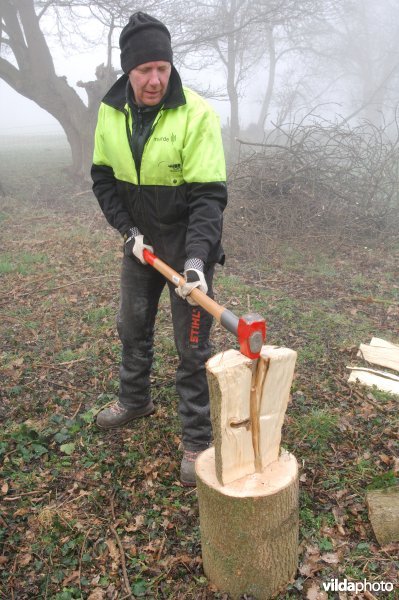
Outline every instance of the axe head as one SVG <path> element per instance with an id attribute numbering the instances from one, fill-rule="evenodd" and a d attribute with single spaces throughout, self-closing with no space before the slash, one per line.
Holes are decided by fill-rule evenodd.
<path id="1" fill-rule="evenodd" d="M 266 320 L 258 314 L 254 313 L 250 313 L 239 318 L 237 333 L 241 353 L 250 358 L 255 359 L 259 358 L 261 350 L 266 338 Z"/>

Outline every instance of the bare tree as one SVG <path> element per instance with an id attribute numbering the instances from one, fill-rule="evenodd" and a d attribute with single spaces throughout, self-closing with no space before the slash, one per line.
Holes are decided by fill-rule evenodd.
<path id="1" fill-rule="evenodd" d="M 399 31 L 399 4 L 394 0 L 386 0 L 382 3 L 377 3 L 370 0 L 337 0 L 328 4 L 323 3 L 324 10 L 319 11 L 298 30 L 294 32 L 295 36 L 303 41 L 299 45 L 300 62 L 307 67 L 301 69 L 300 75 L 306 79 L 308 92 L 308 104 L 313 105 L 320 101 L 330 100 L 342 106 L 337 112 L 348 121 L 357 117 L 362 118 L 377 126 L 384 125 L 387 119 L 394 119 L 399 81 L 399 52 L 397 46 Z"/>
<path id="2" fill-rule="evenodd" d="M 52 115 L 60 124 L 65 132 L 72 151 L 72 173 L 79 178 L 88 179 L 92 156 L 93 136 L 98 107 L 102 97 L 117 77 L 117 72 L 112 65 L 113 35 L 127 20 L 129 15 L 138 8 L 130 0 L 97 0 L 93 3 L 87 0 L 1 0 L 0 11 L 0 77 L 16 91 L 37 104 Z M 95 80 L 87 82 L 74 82 L 77 86 L 85 89 L 88 97 L 87 105 L 80 97 L 72 84 L 68 82 L 66 77 L 57 74 L 50 46 L 51 36 L 46 29 L 56 30 L 58 45 L 71 47 L 73 37 L 78 38 L 79 47 L 83 44 L 100 44 L 104 49 L 105 62 L 97 67 Z M 99 33 L 94 41 L 85 35 L 85 25 L 92 29 L 93 23 L 97 24 Z M 153 7 L 154 2 L 146 2 L 150 11 Z M 156 2 L 158 10 L 162 2 Z"/>
<path id="3" fill-rule="evenodd" d="M 51 9 L 60 7 L 50 2 L 41 6 L 34 4 L 34 0 L 2 0 L 1 9 L 1 40 L 0 77 L 19 93 L 33 101 L 53 116 L 61 125 L 65 132 L 72 151 L 72 170 L 78 177 L 88 176 L 89 163 L 92 152 L 93 122 L 93 115 L 96 111 L 95 103 L 91 101 L 87 107 L 73 87 L 68 84 L 66 77 L 57 75 L 52 56 L 44 33 L 41 27 L 41 22 Z M 99 90 L 105 89 L 115 75 L 109 64 L 98 76 L 95 84 Z M 70 11 L 73 5 L 68 5 Z"/>
<path id="4" fill-rule="evenodd" d="M 214 64 L 222 66 L 225 80 L 225 93 L 230 105 L 229 128 L 230 137 L 229 150 L 230 159 L 234 159 L 237 148 L 236 138 L 240 135 L 240 103 L 246 92 L 246 88 L 252 77 L 265 73 L 260 112 L 257 122 L 258 129 L 262 131 L 268 113 L 274 90 L 277 65 L 287 52 L 286 46 L 280 44 L 283 29 L 290 22 L 293 27 L 298 26 L 298 21 L 305 18 L 314 11 L 316 4 L 315 0 L 256 0 L 208 0 L 204 2 L 192 2 L 188 10 L 184 27 L 180 32 L 176 46 L 178 50 L 185 49 L 191 62 L 193 52 L 203 59 L 203 64 L 210 64 L 213 50 Z M 279 45 L 276 49 L 276 30 Z"/>
<path id="5" fill-rule="evenodd" d="M 359 6 L 351 2 L 347 14 L 343 16 L 344 27 L 341 33 L 347 68 L 354 84 L 353 112 L 345 118 L 348 120 L 360 114 L 363 118 L 376 125 L 384 124 L 384 113 L 393 86 L 397 88 L 399 73 L 399 53 L 397 45 L 397 41 L 399 34 L 399 7 L 397 3 L 389 0 L 382 5 L 366 0 Z M 393 102 L 396 106 L 397 96 Z"/>
<path id="6" fill-rule="evenodd" d="M 256 37 L 257 17 L 253 0 L 212 0 L 203 2 L 186 2 L 186 18 L 175 32 L 175 41 L 174 48 L 180 55 L 180 59 L 183 65 L 189 68 L 200 69 L 211 66 L 221 74 L 223 95 L 229 100 L 230 109 L 229 124 L 230 141 L 229 146 L 229 155 L 233 157 L 235 145 L 235 139 L 239 134 L 240 127 L 239 118 L 239 102 L 241 94 L 241 89 L 247 75 L 248 71 L 259 58 L 262 51 L 256 43 Z M 220 97 L 220 88 L 217 95 Z"/>

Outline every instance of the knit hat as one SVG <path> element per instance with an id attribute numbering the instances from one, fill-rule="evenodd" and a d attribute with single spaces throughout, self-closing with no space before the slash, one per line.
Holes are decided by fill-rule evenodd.
<path id="1" fill-rule="evenodd" d="M 168 29 L 163 23 L 147 14 L 142 12 L 135 12 L 130 18 L 128 23 L 123 29 L 120 36 L 119 43 L 121 51 L 121 67 L 124 72 L 128 73 L 137 66 L 148 62 L 157 61 L 166 61 L 172 63 L 173 55 L 171 45 L 171 37 Z"/>

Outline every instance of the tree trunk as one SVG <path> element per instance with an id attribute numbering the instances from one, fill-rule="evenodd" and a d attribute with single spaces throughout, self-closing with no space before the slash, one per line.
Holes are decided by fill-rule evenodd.
<path id="1" fill-rule="evenodd" d="M 236 37 L 234 20 L 236 12 L 236 0 L 232 0 L 228 17 L 228 26 L 230 32 L 227 37 L 227 88 L 230 104 L 230 133 L 229 156 L 230 161 L 234 164 L 237 154 L 237 137 L 239 137 L 239 110 L 238 95 L 236 83 Z"/>
<path id="2" fill-rule="evenodd" d="M 57 76 L 51 54 L 44 35 L 40 28 L 38 15 L 36 14 L 33 0 L 4 0 L 2 4 L 2 18 L 9 38 L 3 40 L 13 54 L 17 66 L 4 58 L 0 58 L 0 77 L 16 91 L 37 104 L 53 116 L 61 125 L 65 132 L 71 148 L 72 156 L 71 172 L 79 179 L 89 180 L 93 146 L 93 138 L 97 112 L 100 99 L 108 88 L 116 73 L 111 69 L 107 69 L 108 77 L 98 77 L 97 81 L 91 82 L 96 88 L 96 94 L 90 98 L 91 88 L 84 84 L 89 96 L 89 103 L 87 107 L 75 90 L 68 83 L 66 77 Z"/>
<path id="3" fill-rule="evenodd" d="M 87 119 L 82 121 L 81 127 L 78 131 L 74 124 L 66 123 L 62 125 L 66 134 L 71 149 L 72 161 L 70 169 L 71 175 L 75 178 L 90 182 L 90 170 L 92 161 L 94 142 L 94 134 L 95 126 L 89 123 L 92 126 L 88 126 Z"/>
<path id="4" fill-rule="evenodd" d="M 268 113 L 271 100 L 273 94 L 275 79 L 277 58 L 273 33 L 272 27 L 268 32 L 267 36 L 268 40 L 269 52 L 269 72 L 266 90 L 258 120 L 258 130 L 264 131 L 265 124 Z"/>
<path id="5" fill-rule="evenodd" d="M 260 600 L 271 598 L 286 587 L 294 578 L 298 562 L 299 513 L 298 508 L 298 471 L 295 456 L 285 453 L 262 472 L 243 478 L 224 486 L 219 483 L 216 474 L 214 449 L 211 448 L 200 455 L 196 462 L 197 488 L 199 507 L 203 565 L 205 574 L 212 583 L 236 600 L 245 594 Z"/>
<path id="6" fill-rule="evenodd" d="M 71 174 L 76 179 L 90 181 L 90 167 L 92 160 L 94 131 L 98 106 L 86 106 L 74 89 L 69 86 L 65 78 L 56 76 L 47 78 L 44 86 L 39 89 L 35 86 L 30 86 L 29 90 L 24 90 L 23 94 L 33 100 L 53 116 L 60 124 L 64 130 L 71 148 L 72 159 Z"/>

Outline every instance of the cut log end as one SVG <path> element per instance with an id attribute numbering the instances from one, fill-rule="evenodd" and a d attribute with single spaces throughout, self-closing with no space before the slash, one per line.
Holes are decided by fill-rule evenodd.
<path id="1" fill-rule="evenodd" d="M 298 476 L 298 472 L 297 461 L 293 455 L 283 450 L 278 460 L 270 464 L 261 472 L 254 472 L 254 473 L 235 480 L 225 485 L 220 483 L 216 473 L 215 456 L 215 449 L 211 448 L 201 454 L 196 462 L 196 472 L 197 478 L 207 486 L 228 496 L 239 497 L 262 497 L 273 494 L 287 487 L 291 486 Z"/>

